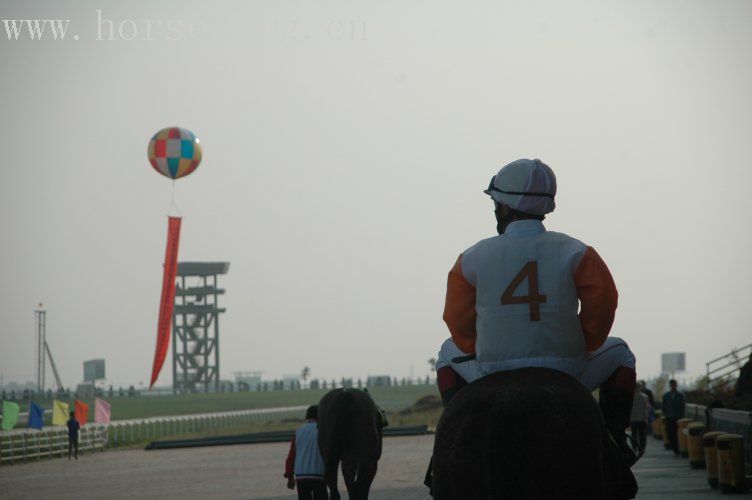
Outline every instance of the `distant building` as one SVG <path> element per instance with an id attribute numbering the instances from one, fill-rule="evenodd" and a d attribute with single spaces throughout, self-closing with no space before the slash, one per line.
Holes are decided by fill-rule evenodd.
<path id="1" fill-rule="evenodd" d="M 672 374 L 686 370 L 686 354 L 683 352 L 674 352 L 670 353 L 662 353 L 661 360 L 662 372 Z"/>
<path id="2" fill-rule="evenodd" d="M 85 361 L 83 364 L 84 374 L 83 378 L 84 382 L 91 382 L 93 383 L 99 380 L 105 379 L 105 359 L 95 359 L 93 360 Z"/>
<path id="3" fill-rule="evenodd" d="M 244 371 L 242 372 L 234 372 L 235 380 L 239 390 L 244 390 L 257 391 L 262 385 L 262 379 L 261 377 L 263 372 L 259 371 Z"/>
<path id="4" fill-rule="evenodd" d="M 76 390 L 77 397 L 83 399 L 93 399 L 95 396 L 95 387 L 94 383 L 84 382 L 85 383 L 78 384 Z"/>
<path id="5" fill-rule="evenodd" d="M 287 375 L 283 376 L 282 383 L 282 390 L 291 390 L 298 389 L 300 386 L 299 377 L 296 373 L 295 375 Z"/>
<path id="6" fill-rule="evenodd" d="M 392 385 L 392 380 L 390 376 L 386 375 L 378 375 L 376 376 L 369 376 L 366 383 L 367 387 L 383 387 Z"/>

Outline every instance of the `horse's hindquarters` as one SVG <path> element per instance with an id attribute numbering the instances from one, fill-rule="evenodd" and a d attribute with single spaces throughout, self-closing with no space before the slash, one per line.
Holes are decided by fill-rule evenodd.
<path id="1" fill-rule="evenodd" d="M 567 375 L 547 369 L 522 369 L 494 374 L 467 386 L 458 393 L 445 410 L 437 429 L 434 457 L 434 487 L 437 499 L 568 499 L 599 499 L 604 497 L 603 462 L 603 422 L 596 403 L 582 385 Z"/>
<path id="2" fill-rule="evenodd" d="M 330 489 L 330 498 L 338 498 L 337 489 L 337 470 L 341 460 L 342 470 L 350 500 L 367 500 L 369 489 L 377 470 L 377 463 L 381 455 L 382 447 L 382 437 L 378 410 L 369 395 L 364 391 L 345 389 L 336 389 L 326 394 L 319 403 L 319 446 L 325 465 L 325 473 L 327 484 Z"/>

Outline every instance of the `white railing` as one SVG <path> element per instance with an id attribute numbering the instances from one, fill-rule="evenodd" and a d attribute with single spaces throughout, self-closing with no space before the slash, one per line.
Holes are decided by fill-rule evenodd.
<path id="1" fill-rule="evenodd" d="M 9 464 L 20 462 L 38 461 L 44 458 L 58 458 L 66 456 L 68 452 L 68 431 L 66 426 L 52 426 L 41 430 L 31 429 L 16 429 L 2 432 L 0 436 L 0 465 Z M 107 443 L 107 427 L 102 424 L 87 424 L 81 428 L 79 435 L 79 453 L 96 450 L 103 451 Z"/>
<path id="2" fill-rule="evenodd" d="M 162 416 L 137 419 L 112 421 L 109 425 L 88 423 L 81 428 L 79 439 L 79 450 L 83 451 L 130 445 L 158 439 L 167 436 L 174 437 L 218 431 L 288 418 L 303 418 L 307 406 L 284 407 L 174 416 Z M 3 432 L 0 436 L 0 466 L 44 458 L 55 458 L 67 456 L 68 440 L 67 428 L 63 426 L 47 427 L 40 431 L 33 429 L 16 429 Z"/>
<path id="3" fill-rule="evenodd" d="M 164 436 L 175 437 L 224 429 L 241 427 L 259 423 L 288 418 L 303 418 L 307 406 L 288 407 L 246 410 L 175 416 L 165 416 L 113 421 L 109 427 L 109 441 L 108 446 L 120 446 L 152 440 L 156 440 Z"/>

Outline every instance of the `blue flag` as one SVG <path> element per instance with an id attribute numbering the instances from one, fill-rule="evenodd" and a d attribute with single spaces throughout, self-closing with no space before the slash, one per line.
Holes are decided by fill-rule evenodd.
<path id="1" fill-rule="evenodd" d="M 41 430 L 43 427 L 44 413 L 44 409 L 40 406 L 33 402 L 30 402 L 29 414 L 28 421 L 28 428 L 35 428 Z"/>

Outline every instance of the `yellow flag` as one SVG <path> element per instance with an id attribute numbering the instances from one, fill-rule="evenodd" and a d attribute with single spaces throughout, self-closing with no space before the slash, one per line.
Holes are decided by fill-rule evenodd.
<path id="1" fill-rule="evenodd" d="M 69 417 L 69 407 L 68 403 L 62 402 L 57 400 L 53 400 L 53 412 L 52 425 L 66 425 Z"/>

